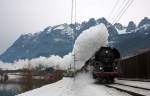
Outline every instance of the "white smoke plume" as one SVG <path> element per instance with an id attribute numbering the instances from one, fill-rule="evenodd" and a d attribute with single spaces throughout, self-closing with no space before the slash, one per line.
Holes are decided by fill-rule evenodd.
<path id="1" fill-rule="evenodd" d="M 78 38 L 76 40 L 74 46 L 73 51 L 67 55 L 66 55 L 62 58 L 59 56 L 57 56 L 53 55 L 49 57 L 48 58 L 44 57 L 35 58 L 31 60 L 20 60 L 12 64 L 5 64 L 2 62 L 0 62 L 0 68 L 5 69 L 13 69 L 11 70 L 25 68 L 29 65 L 27 64 L 31 64 L 32 67 L 38 66 L 40 64 L 47 67 L 55 67 L 57 66 L 62 69 L 67 69 L 74 66 L 74 58 L 75 60 L 76 69 L 80 69 L 88 59 L 94 55 L 94 54 L 100 47 L 105 46 L 108 44 L 108 37 L 109 35 L 107 29 L 104 24 L 100 24 L 100 25 L 95 26 L 88 29 L 82 32 Z"/>
<path id="2" fill-rule="evenodd" d="M 77 64 L 76 64 L 77 69 L 81 68 L 88 59 L 91 58 L 98 49 L 103 46 L 106 46 L 108 42 L 108 34 L 109 36 L 107 29 L 104 24 L 99 24 L 101 25 L 98 25 L 89 29 L 84 31 L 77 39 L 75 42 L 73 52 L 75 55 L 75 59 L 77 60 Z"/>

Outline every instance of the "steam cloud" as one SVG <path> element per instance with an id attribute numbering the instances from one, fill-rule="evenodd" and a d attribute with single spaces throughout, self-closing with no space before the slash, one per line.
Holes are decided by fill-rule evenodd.
<path id="1" fill-rule="evenodd" d="M 44 57 L 35 58 L 31 60 L 26 59 L 24 60 L 20 60 L 12 64 L 13 63 L 9 63 L 7 64 L 0 61 L 0 67 L 3 69 L 11 69 L 13 70 L 18 69 L 25 68 L 29 65 L 27 64 L 31 64 L 32 67 L 38 66 L 40 64 L 46 67 L 56 67 L 56 66 L 60 68 L 61 69 L 67 69 L 74 66 L 74 58 L 75 60 L 76 69 L 80 69 L 89 58 L 93 56 L 96 51 L 101 47 L 103 46 L 107 46 L 108 42 L 108 37 L 109 35 L 107 29 L 104 24 L 100 24 L 100 25 L 95 26 L 88 29 L 82 32 L 78 38 L 76 40 L 74 46 L 73 51 L 66 55 L 62 58 L 60 56 L 52 55 L 49 57 L 48 58 Z"/>

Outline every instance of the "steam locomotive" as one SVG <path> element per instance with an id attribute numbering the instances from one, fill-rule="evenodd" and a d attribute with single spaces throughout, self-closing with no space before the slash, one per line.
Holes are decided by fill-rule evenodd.
<path id="1" fill-rule="evenodd" d="M 115 62 L 115 60 L 120 58 L 120 54 L 118 50 L 116 48 L 106 47 L 101 47 L 95 54 L 94 59 L 92 61 L 93 69 L 93 73 L 92 71 L 93 78 L 98 79 L 98 81 L 103 82 L 101 83 L 106 83 L 104 82 L 109 83 L 107 82 L 112 83 L 114 82 L 114 78 L 118 76 L 119 76 L 118 66 Z"/>

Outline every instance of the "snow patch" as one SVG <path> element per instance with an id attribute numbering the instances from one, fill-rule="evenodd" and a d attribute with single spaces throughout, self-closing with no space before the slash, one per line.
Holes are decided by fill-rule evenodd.
<path id="1" fill-rule="evenodd" d="M 59 42 L 64 40 L 60 38 L 55 38 L 54 41 Z"/>
<path id="2" fill-rule="evenodd" d="M 53 27 L 49 26 L 46 31 L 48 32 L 46 33 L 50 33 L 52 29 L 52 28 Z"/>
<path id="3" fill-rule="evenodd" d="M 73 31 L 73 30 L 70 26 L 66 25 L 63 31 L 67 34 L 67 35 L 72 36 L 74 32 Z"/>
<path id="4" fill-rule="evenodd" d="M 81 25 L 78 24 L 76 27 L 76 30 L 80 30 L 81 29 Z"/>
<path id="5" fill-rule="evenodd" d="M 63 30 L 64 28 L 64 26 L 62 25 L 60 25 L 56 27 L 52 30 Z"/>
<path id="6" fill-rule="evenodd" d="M 150 26 L 150 24 L 145 24 L 144 26 L 143 24 L 144 30 L 147 30 Z"/>
<path id="7" fill-rule="evenodd" d="M 115 27 L 116 31 L 117 29 L 118 34 L 126 34 L 131 32 L 126 32 L 126 29 L 120 30 Z"/>
<path id="8" fill-rule="evenodd" d="M 143 33 L 146 35 L 148 35 L 148 33 Z"/>

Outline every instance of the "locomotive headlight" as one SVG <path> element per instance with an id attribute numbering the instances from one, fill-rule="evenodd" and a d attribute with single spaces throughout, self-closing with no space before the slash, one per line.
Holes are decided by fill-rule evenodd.
<path id="1" fill-rule="evenodd" d="M 107 55 L 109 53 L 107 49 L 105 52 Z"/>
<path id="2" fill-rule="evenodd" d="M 114 70 L 118 70 L 118 65 L 117 64 L 113 64 L 113 68 Z"/>
<path id="3" fill-rule="evenodd" d="M 103 70 L 103 67 L 101 67 L 98 69 Z"/>
<path id="4" fill-rule="evenodd" d="M 115 66 L 114 69 L 117 70 L 118 68 L 119 67 Z"/>

